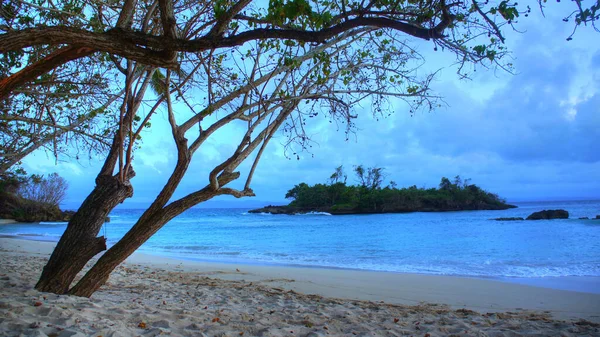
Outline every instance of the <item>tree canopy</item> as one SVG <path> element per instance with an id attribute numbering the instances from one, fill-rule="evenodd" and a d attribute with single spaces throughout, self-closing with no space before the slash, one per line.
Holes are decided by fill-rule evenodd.
<path id="1" fill-rule="evenodd" d="M 376 43 L 381 68 L 377 75 L 391 81 L 404 83 L 404 89 L 396 95 L 419 96 L 427 92 L 428 82 L 424 80 L 417 82 L 403 78 L 406 73 L 391 73 L 383 68 L 398 65 L 399 58 L 390 56 L 399 53 L 417 53 L 410 45 L 414 39 L 430 40 L 434 49 L 454 53 L 459 64 L 510 67 L 502 58 L 506 53 L 503 31 L 531 11 L 530 7 L 507 1 L 479 1 L 449 2 L 445 0 L 363 1 L 283 0 L 265 2 L 245 0 L 235 2 L 218 0 L 209 2 L 161 0 L 148 1 L 126 0 L 121 3 L 100 4 L 87 0 L 36 1 L 8 0 L 0 8 L 0 153 L 0 171 L 5 171 L 39 148 L 49 149 L 54 155 L 68 154 L 78 159 L 85 155 L 105 151 L 110 147 L 111 131 L 121 119 L 116 118 L 117 100 L 125 95 L 124 88 L 114 84 L 127 75 L 125 60 L 138 62 L 146 67 L 161 67 L 177 71 L 192 71 L 193 65 L 211 55 L 209 64 L 232 62 L 226 50 L 244 52 L 257 41 L 278 52 L 277 61 L 293 66 L 292 60 L 299 50 L 329 42 L 344 34 L 348 38 L 355 36 L 367 26 L 370 31 L 364 38 Z M 595 29 L 600 6 L 598 0 L 588 3 L 577 2 L 572 12 L 565 15 L 565 21 L 574 22 L 574 28 L 587 24 Z M 402 60 L 401 67 L 413 70 L 425 61 L 418 55 L 412 55 Z M 356 48 L 358 58 L 371 58 L 372 49 Z M 346 83 L 358 80 L 349 70 L 340 80 Z M 325 62 L 320 70 L 326 78 L 330 62 Z M 471 67 L 460 67 L 459 71 L 463 76 Z M 546 0 L 538 0 L 541 10 L 546 6 Z M 160 79 L 156 77 L 153 83 L 159 86 Z M 377 89 L 362 94 L 374 94 Z"/>

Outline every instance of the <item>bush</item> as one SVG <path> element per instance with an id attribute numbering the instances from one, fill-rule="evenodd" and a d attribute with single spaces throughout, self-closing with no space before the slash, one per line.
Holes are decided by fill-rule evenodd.
<path id="1" fill-rule="evenodd" d="M 18 188 L 18 195 L 25 199 L 34 201 L 58 207 L 61 202 L 65 199 L 68 186 L 68 182 L 56 173 L 52 173 L 46 178 L 43 176 L 37 175 L 33 175 L 24 183 Z"/>
<path id="2" fill-rule="evenodd" d="M 354 210 L 356 207 L 354 205 L 350 204 L 336 204 L 331 207 L 331 210 L 336 211 L 347 211 Z"/>

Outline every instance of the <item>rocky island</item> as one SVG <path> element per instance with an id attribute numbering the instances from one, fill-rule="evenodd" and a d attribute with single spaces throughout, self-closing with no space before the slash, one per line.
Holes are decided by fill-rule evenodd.
<path id="1" fill-rule="evenodd" d="M 557 210 L 544 210 L 533 213 L 526 218 L 520 217 L 503 217 L 491 219 L 489 220 L 502 221 L 512 221 L 535 220 L 541 220 L 564 219 L 569 219 L 569 212 L 565 210 L 559 209 Z M 589 219 L 588 217 L 578 219 Z"/>
<path id="2" fill-rule="evenodd" d="M 526 220 L 540 220 L 561 219 L 568 219 L 569 217 L 569 212 L 565 210 L 559 209 L 557 210 L 545 210 L 533 213 L 526 218 Z"/>
<path id="3" fill-rule="evenodd" d="M 311 186 L 305 183 L 300 183 L 286 193 L 286 198 L 294 200 L 287 206 L 269 206 L 248 211 L 252 213 L 288 214 L 302 214 L 314 212 L 325 212 L 333 215 L 354 214 L 423 212 L 435 212 L 473 210 L 503 210 L 517 207 L 507 203 L 495 194 L 486 191 L 475 185 L 463 180 L 457 176 L 453 182 L 446 178 L 442 178 L 439 187 L 426 189 L 413 186 L 406 188 L 397 188 L 393 182 L 383 188 L 381 185 L 382 177 L 378 177 L 376 167 L 361 171 L 364 177 L 359 176 L 360 185 L 346 185 L 345 179 L 339 182 L 339 175 L 333 174 L 329 184 L 318 184 Z"/>

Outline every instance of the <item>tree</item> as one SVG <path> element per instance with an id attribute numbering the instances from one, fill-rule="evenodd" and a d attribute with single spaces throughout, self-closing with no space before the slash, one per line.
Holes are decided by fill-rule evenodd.
<path id="1" fill-rule="evenodd" d="M 265 49 L 273 47 L 257 45 L 257 53 L 248 57 L 255 57 L 253 71 L 246 77 L 250 83 L 233 92 L 228 91 L 214 96 L 211 105 L 179 123 L 173 110 L 171 90 L 165 92 L 166 107 L 178 153 L 178 162 L 167 184 L 155 201 L 123 239 L 105 253 L 91 270 L 68 292 L 77 295 L 88 296 L 105 282 L 112 270 L 168 221 L 193 205 L 218 195 L 229 194 L 238 197 L 253 195 L 249 185 L 260 156 L 268 142 L 281 125 L 292 140 L 298 139 L 301 145 L 305 138 L 300 127 L 308 115 L 312 114 L 311 106 L 316 106 L 313 101 L 328 102 L 330 115 L 350 126 L 349 105 L 339 102 L 353 102 L 352 95 L 361 94 L 362 89 L 346 85 L 344 90 L 338 92 L 337 86 L 339 77 L 356 68 L 353 75 L 368 82 L 372 74 L 357 71 L 362 67 L 373 62 L 370 58 L 345 60 L 341 59 L 334 65 L 327 65 L 330 74 L 319 81 L 325 63 L 351 48 L 363 34 L 350 38 L 344 35 L 323 45 L 310 48 L 307 52 L 283 62 L 262 62 L 260 58 L 270 58 Z M 166 205 L 187 170 L 193 154 L 208 138 L 226 124 L 239 120 L 245 124 L 247 129 L 234 153 L 214 169 L 209 176 L 209 184 L 196 192 Z M 113 143 L 113 148 L 120 148 L 115 155 L 110 154 L 105 165 L 110 170 L 117 168 L 118 173 L 113 177 L 127 182 L 132 171 L 131 158 L 133 137 L 123 140 L 122 134 L 131 134 L 131 118 L 128 110 L 120 119 L 130 121 L 122 125 L 126 132 L 118 132 Z M 69 249 L 55 251 L 37 285 L 38 289 L 51 289 L 64 292 L 70 281 L 66 276 L 73 277 L 76 270 L 73 261 L 63 266 L 64 258 L 58 254 L 68 254 Z M 78 220 L 74 216 L 58 246 L 67 247 L 82 243 L 81 237 L 86 235 L 89 242 L 90 225 Z M 239 190 L 224 187 L 227 183 L 239 177 L 240 173 L 233 170 L 257 148 L 258 152 L 243 188 Z M 88 214 L 97 208 L 98 194 L 87 199 L 77 213 Z M 183 133 L 196 125 L 200 127 L 200 132 L 189 144 Z M 224 107 L 232 109 L 222 117 L 212 121 L 208 120 L 213 112 Z M 310 100 L 305 111 L 297 109 L 302 100 Z M 114 203 L 118 198 L 107 198 L 111 193 L 102 193 L 102 199 Z M 168 70 L 164 81 L 170 84 L 172 72 Z M 376 78 L 373 84 L 385 88 L 385 84 Z M 77 266 L 87 261 L 87 256 L 79 259 Z M 417 103 L 428 98 L 419 96 Z M 267 73 L 257 78 L 252 74 Z M 94 249 L 102 249 L 101 242 Z M 241 104 L 225 105 L 234 101 Z M 341 95 L 347 99 L 340 99 L 335 95 Z M 91 208 L 85 213 L 81 210 Z M 251 90 L 258 87 L 262 90 Z"/>
<path id="2" fill-rule="evenodd" d="M 358 165 L 354 167 L 355 174 L 357 175 L 358 181 L 362 186 L 371 189 L 377 189 L 381 188 L 381 184 L 383 183 L 384 176 L 383 174 L 384 168 L 370 167 L 366 169 L 362 165 Z"/>
<path id="3" fill-rule="evenodd" d="M 366 185 L 372 190 L 380 189 L 383 182 L 384 176 L 383 172 L 385 168 L 372 167 L 367 169 Z"/>
<path id="4" fill-rule="evenodd" d="M 64 201 L 68 187 L 68 182 L 57 173 L 52 173 L 47 177 L 36 175 L 32 175 L 25 183 L 21 184 L 18 191 L 18 195 L 26 199 L 58 207 L 62 201 Z"/>
<path id="5" fill-rule="evenodd" d="M 361 186 L 366 187 L 367 185 L 367 179 L 365 174 L 365 170 L 363 166 L 361 165 L 356 165 L 358 166 L 354 166 L 354 171 Z"/>
<path id="6" fill-rule="evenodd" d="M 440 182 L 439 187 L 440 190 L 449 191 L 452 189 L 452 185 L 451 181 L 447 178 L 446 177 L 442 177 Z"/>
<path id="7" fill-rule="evenodd" d="M 345 184 L 347 180 L 347 174 L 346 176 L 343 170 L 343 165 L 341 165 L 336 168 L 334 173 L 330 176 L 329 181 L 330 179 L 330 184 L 339 183 L 337 182 L 342 182 L 342 178 L 343 180 L 344 185 Z"/>
<path id="8" fill-rule="evenodd" d="M 296 200 L 301 198 L 300 197 L 305 190 L 307 190 L 308 186 L 306 183 L 301 183 L 297 185 L 296 185 L 286 193 L 285 198 L 288 199 L 292 199 Z"/>
<path id="9" fill-rule="evenodd" d="M 114 110 L 115 126 L 104 165 L 96 180 L 96 187 L 73 217 L 44 270 L 36 288 L 43 291 L 89 296 L 105 282 L 113 269 L 171 219 L 190 207 L 219 195 L 253 196 L 250 183 L 264 149 L 280 128 L 288 138 L 288 147 L 304 149 L 309 140 L 304 128 L 307 119 L 321 114 L 333 122 L 342 123 L 347 132 L 353 131 L 354 107 L 368 98 L 375 114 L 386 114 L 391 97 L 406 100 L 411 113 L 420 108 L 433 109 L 439 103 L 428 91 L 433 74 L 419 77 L 415 69 L 425 61 L 410 45 L 417 40 L 430 40 L 435 48 L 454 54 L 462 65 L 504 66 L 502 56 L 506 53 L 501 28 L 520 15 L 515 5 L 502 1 L 498 3 L 448 3 L 444 0 L 347 2 L 307 0 L 270 1 L 267 8 L 249 0 L 235 2 L 215 1 L 206 2 L 161 0 L 142 2 L 131 0 L 108 6 L 89 1 L 76 2 L 63 0 L 49 3 L 47 7 L 21 1 L 9 2 L 10 16 L 3 14 L 3 19 L 28 18 L 26 10 L 14 11 L 15 4 L 24 4 L 57 17 L 51 24 L 12 28 L 12 24 L 0 25 L 0 51 L 9 63 L 6 73 L 0 80 L 0 99 L 11 100 L 20 88 L 48 73 L 82 59 L 99 56 L 111 61 L 110 69 L 123 83 L 116 91 L 119 103 Z M 142 131 L 160 108 L 167 114 L 178 159 L 168 181 L 155 200 L 126 235 L 106 252 L 75 286 L 70 287 L 75 276 L 94 255 L 106 249 L 105 239 L 97 236 L 105 216 L 119 203 L 132 195 L 133 158 Z M 211 171 L 206 185 L 177 200 L 170 201 L 187 170 L 193 156 L 208 139 L 228 124 L 243 125 L 236 149 Z M 253 154 L 252 163 L 240 188 L 226 186 L 241 176 L 238 166 Z M 43 50 L 45 58 L 27 57 L 34 50 Z M 203 97 L 193 94 L 191 88 L 204 91 Z M 149 85 L 156 89 L 155 95 L 145 92 Z"/>

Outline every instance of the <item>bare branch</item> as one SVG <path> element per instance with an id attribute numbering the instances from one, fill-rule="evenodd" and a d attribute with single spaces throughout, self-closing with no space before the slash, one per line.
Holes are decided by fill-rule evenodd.
<path id="1" fill-rule="evenodd" d="M 252 190 L 248 188 L 240 191 L 235 189 L 229 188 L 224 188 L 224 187 L 219 190 L 220 194 L 224 194 L 231 195 L 237 198 L 247 197 L 251 196 L 255 196 L 255 194 Z"/>
<path id="2" fill-rule="evenodd" d="M 484 19 L 494 30 L 497 36 L 501 39 L 502 43 L 504 43 L 505 39 L 501 33 L 501 32 L 497 25 L 489 18 L 487 14 L 482 11 L 477 2 L 478 1 L 473 0 L 473 6 L 477 11 Z"/>
<path id="3" fill-rule="evenodd" d="M 276 75 L 283 73 L 292 69 L 293 67 L 282 65 L 268 74 L 260 77 L 259 79 L 253 81 L 230 93 L 216 102 L 214 102 L 202 111 L 189 119 L 181 125 L 181 128 L 184 132 L 188 130 L 194 125 L 200 121 L 206 116 L 219 109 L 236 98 L 271 79 Z M 360 29 L 362 30 L 352 32 L 342 35 L 336 39 L 317 47 L 304 54 L 293 59 L 294 62 L 298 62 L 300 63 L 312 58 L 317 54 L 322 52 L 340 42 L 350 37 L 366 31 L 369 29 Z M 348 44 L 352 42 L 352 39 L 349 40 Z"/>
<path id="4" fill-rule="evenodd" d="M 214 37 L 221 36 L 227 28 L 227 27 L 234 17 L 246 7 L 252 0 L 242 0 L 235 3 L 228 11 L 217 18 L 217 21 L 207 36 L 212 36 Z"/>
<path id="5" fill-rule="evenodd" d="M 121 29 L 126 29 L 126 30 L 130 29 L 133 22 L 134 12 L 137 2 L 137 0 L 125 0 L 118 19 L 116 26 Z"/>

